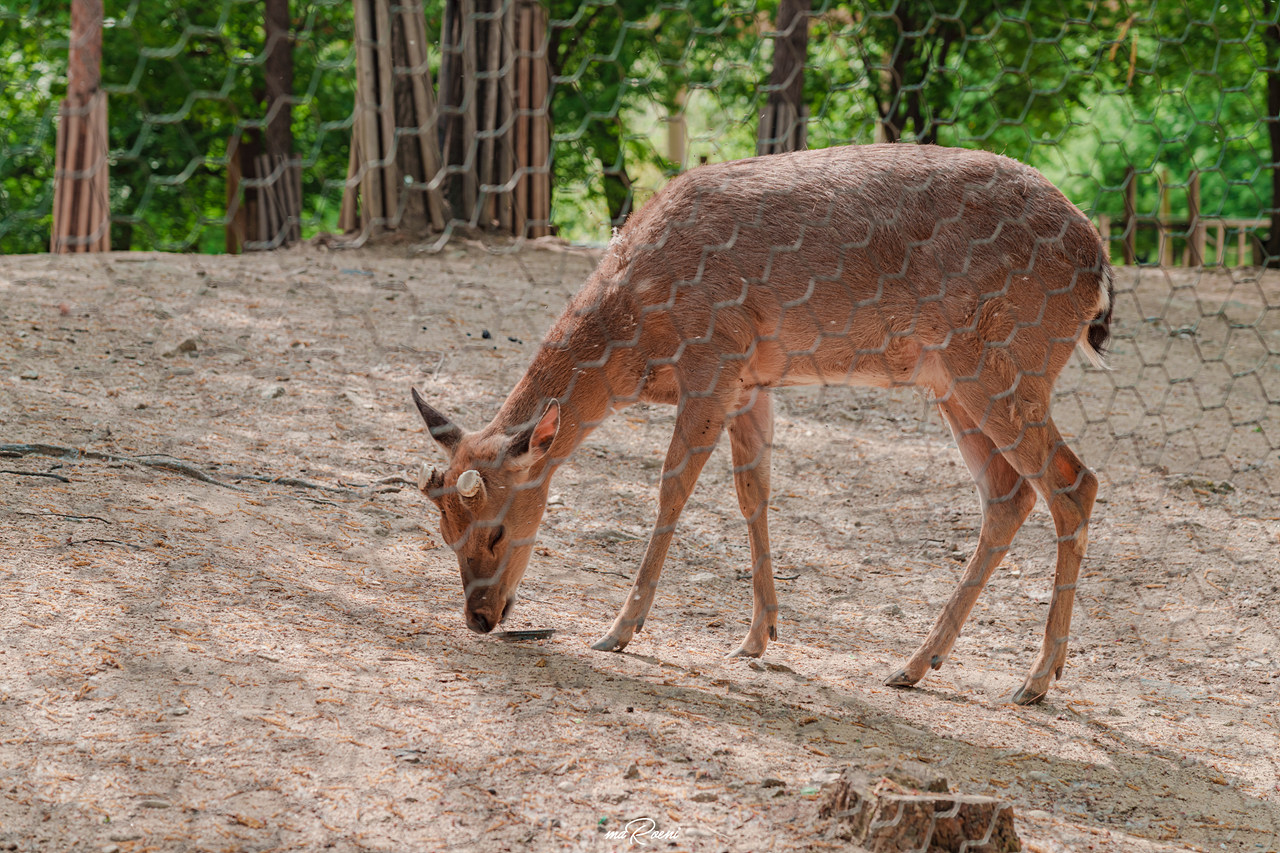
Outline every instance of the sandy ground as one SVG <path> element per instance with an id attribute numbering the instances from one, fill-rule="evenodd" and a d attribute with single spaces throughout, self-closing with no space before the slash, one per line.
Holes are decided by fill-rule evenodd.
<path id="1" fill-rule="evenodd" d="M 590 651 L 621 603 L 653 517 L 655 486 L 673 412 L 638 406 L 607 421 L 558 475 L 537 553 L 509 628 L 556 628 L 552 640 L 511 644 L 466 629 L 456 559 L 440 540 L 430 502 L 401 479 L 437 455 L 408 399 L 412 384 L 472 429 L 489 418 L 527 364 L 550 321 L 594 264 L 591 253 L 546 246 L 497 253 L 461 240 L 434 254 L 409 246 L 335 253 L 314 247 L 254 257 L 135 255 L 0 258 L 0 444 L 29 446 L 0 457 L 0 850 L 627 850 L 609 831 L 645 817 L 670 836 L 649 849 L 822 850 L 830 843 L 813 823 L 817 787 L 841 766 L 885 767 L 903 758 L 930 763 L 957 790 L 1008 798 L 1027 851 L 1280 850 L 1280 278 L 1122 271 L 1112 373 L 1072 366 L 1059 384 L 1056 417 L 1103 482 L 1065 676 L 1039 707 L 1007 705 L 1038 647 L 1051 586 L 1052 522 L 1038 507 L 977 607 L 950 661 L 912 691 L 881 686 L 928 630 L 976 539 L 979 514 L 969 478 L 939 418 L 911 391 L 799 390 L 779 394 L 772 529 L 781 602 L 780 638 L 761 661 L 726 660 L 750 621 L 749 553 L 724 446 L 710 463 L 683 521 L 652 615 L 623 655 Z"/>

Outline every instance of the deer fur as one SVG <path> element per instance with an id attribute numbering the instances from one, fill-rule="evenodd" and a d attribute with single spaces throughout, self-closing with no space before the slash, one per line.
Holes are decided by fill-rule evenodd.
<path id="1" fill-rule="evenodd" d="M 1098 481 L 1065 444 L 1050 415 L 1051 389 L 1075 348 L 1100 366 L 1111 319 L 1112 275 L 1100 237 L 1085 216 L 1034 169 L 993 153 L 891 143 L 781 154 L 700 167 L 675 178 L 616 234 L 595 271 L 552 327 L 526 372 L 489 425 L 466 433 L 413 392 L 420 413 L 450 461 L 446 470 L 423 475 L 424 490 L 441 511 L 441 534 L 459 556 L 468 625 L 487 632 L 506 617 L 531 555 L 553 472 L 606 416 L 639 401 L 676 405 L 676 423 L 660 482 L 656 523 L 627 601 L 596 649 L 621 650 L 644 624 L 678 519 L 704 463 L 725 430 L 729 435 L 737 493 L 751 545 L 754 605 L 751 626 L 735 655 L 760 656 L 776 633 L 777 611 L 768 532 L 774 389 L 801 384 L 917 386 L 931 393 L 977 483 L 983 518 L 977 547 L 929 636 L 887 683 L 910 687 L 945 660 L 975 602 L 1039 495 L 1048 503 L 1058 534 L 1056 576 L 1042 649 L 1013 701 L 1037 702 L 1064 670 L 1074 593 Z"/>

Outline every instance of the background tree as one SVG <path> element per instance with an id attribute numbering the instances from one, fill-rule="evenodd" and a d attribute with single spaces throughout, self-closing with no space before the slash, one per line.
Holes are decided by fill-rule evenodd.
<path id="1" fill-rule="evenodd" d="M 877 121 L 889 137 L 996 150 L 1038 166 L 1085 209 L 1120 218 L 1129 166 L 1135 168 L 1138 212 L 1146 222 L 1160 217 L 1162 191 L 1181 210 L 1192 170 L 1203 178 L 1202 209 L 1206 217 L 1277 217 L 1280 95 L 1276 0 L 1250 5 L 1184 0 L 1178 4 L 968 0 L 964 3 L 820 4 L 812 12 L 801 100 L 811 114 L 806 125 L 811 147 L 873 140 Z M 776 31 L 780 2 L 552 0 L 549 9 L 554 225 L 567 237 L 598 240 L 681 165 L 666 157 L 665 118 L 681 115 L 688 127 L 689 162 L 752 155 L 774 52 L 764 33 Z M 114 103 L 110 121 L 112 245 L 117 248 L 219 251 L 223 245 L 229 141 L 253 128 L 269 131 L 263 3 L 215 0 L 202 4 L 128 4 L 104 31 L 102 84 Z M 5 86 L 0 87 L 0 251 L 42 251 L 47 245 L 51 216 L 56 102 L 67 93 L 67 8 L 36 3 L 0 5 L 0 54 L 7 58 Z M 349 160 L 356 82 L 352 5 L 344 0 L 290 0 L 294 84 L 290 127 L 303 178 L 302 234 L 335 229 Z M 444 0 L 426 0 L 424 21 L 427 42 L 440 45 Z M 473 20 L 489 14 L 495 0 L 468 0 Z M 1279 257 L 1274 228 L 1264 229 L 1270 257 Z M 429 72 L 438 73 L 441 50 L 428 50 Z M 1153 231 L 1146 229 L 1140 253 L 1151 258 Z M 479 152 L 491 136 L 468 141 Z"/>
<path id="2" fill-rule="evenodd" d="M 767 87 L 767 100 L 761 116 L 756 153 L 764 154 L 803 150 L 807 143 L 806 125 L 809 111 L 803 97 L 811 5 L 810 0 L 781 0 L 777 9 L 772 71 Z"/>

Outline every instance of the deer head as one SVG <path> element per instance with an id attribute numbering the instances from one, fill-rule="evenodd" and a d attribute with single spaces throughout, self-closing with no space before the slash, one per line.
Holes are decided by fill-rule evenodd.
<path id="1" fill-rule="evenodd" d="M 415 388 L 412 397 L 433 438 L 450 459 L 447 469 L 429 471 L 424 462 L 417 485 L 440 510 L 440 533 L 458 556 L 465 596 L 464 616 L 470 629 L 486 634 L 506 618 L 516 598 L 515 590 L 527 566 L 548 497 L 547 458 L 559 430 L 560 407 L 553 399 L 536 421 L 522 425 L 510 432 L 496 421 L 477 433 L 466 433 L 422 399 Z"/>

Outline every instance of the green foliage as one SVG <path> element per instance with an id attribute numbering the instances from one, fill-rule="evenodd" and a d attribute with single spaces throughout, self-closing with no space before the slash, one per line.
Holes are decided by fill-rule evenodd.
<path id="1" fill-rule="evenodd" d="M 65 92 L 66 37 L 69 15 L 50 6 L 33 5 L 14 9 L 0 7 L 0 63 L 6 78 L 0 98 L 0 254 L 27 253 L 48 251 L 51 222 L 57 104 Z"/>
<path id="2" fill-rule="evenodd" d="M 117 19 L 108 17 L 104 25 L 102 83 L 109 96 L 112 246 L 118 249 L 221 252 L 226 218 L 226 167 L 229 142 L 238 135 L 264 127 L 262 3 L 257 0 L 232 0 L 178 5 L 132 1 Z M 19 74 L 0 98 L 0 247 L 4 253 L 46 250 L 52 203 L 55 115 L 65 87 L 69 17 L 65 4 L 37 4 L 0 17 L 0 54 Z M 349 4 L 341 0 L 294 3 L 295 147 L 303 162 L 304 235 L 334 226 L 345 173 L 354 84 Z"/>
<path id="3" fill-rule="evenodd" d="M 1204 216 L 1253 219 L 1272 212 L 1266 82 L 1280 49 L 1265 38 L 1276 6 L 1187 0 L 1142 5 L 1061 0 L 964 0 L 960 3 L 869 0 L 857 3 L 818 3 L 812 14 L 805 83 L 810 147 L 874 141 L 878 121 L 889 121 L 905 138 L 1000 151 L 1039 167 L 1085 210 L 1121 217 L 1127 169 L 1136 169 L 1140 216 L 1160 216 L 1162 180 L 1175 213 L 1185 208 L 1184 186 L 1193 170 L 1201 173 Z M 667 123 L 678 115 L 688 125 L 688 165 L 751 155 L 773 52 L 774 0 L 548 0 L 549 54 L 553 77 L 553 219 L 563 237 L 595 241 L 682 166 L 667 157 Z M 262 0 L 175 3 L 109 3 L 102 79 L 110 96 L 113 244 L 116 248 L 221 251 L 225 215 L 228 141 L 264 127 Z M 68 4 L 29 0 L 0 8 L 0 57 L 7 74 L 0 96 L 0 253 L 45 251 L 49 237 L 57 105 L 66 90 Z M 304 174 L 304 236 L 334 228 L 347 166 L 355 86 L 352 9 L 347 0 L 297 0 L 292 4 L 295 72 L 293 131 Z M 437 40 L 443 0 L 432 0 L 427 11 L 429 38 Z"/>

